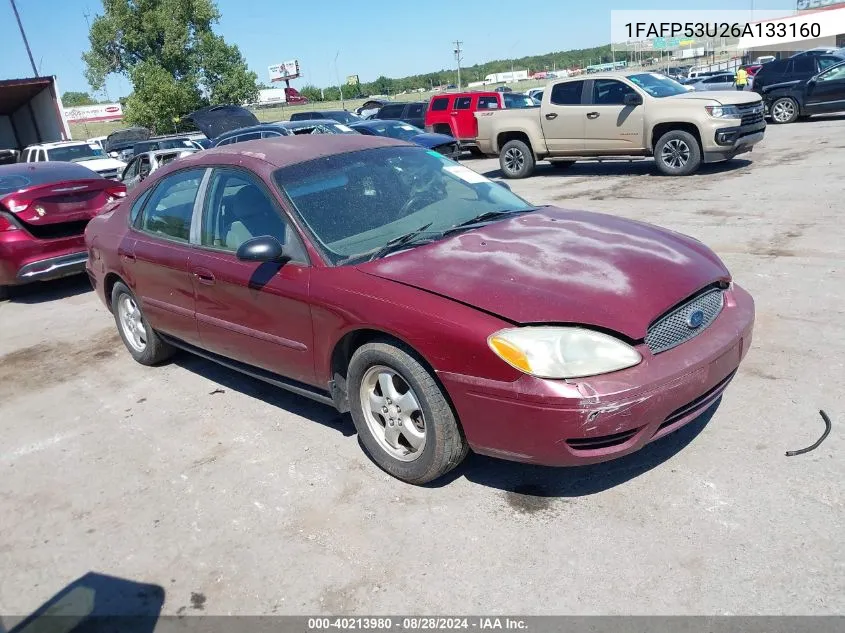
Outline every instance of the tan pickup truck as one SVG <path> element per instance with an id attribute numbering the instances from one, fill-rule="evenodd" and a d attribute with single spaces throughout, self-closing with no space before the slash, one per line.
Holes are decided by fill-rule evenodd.
<path id="1" fill-rule="evenodd" d="M 766 126 L 762 101 L 756 93 L 745 91 L 691 92 L 676 82 L 658 73 L 636 71 L 620 73 L 600 73 L 551 82 L 546 86 L 540 107 L 523 109 L 480 110 L 475 113 L 478 125 L 477 148 L 486 155 L 498 155 L 503 173 L 507 178 L 522 178 L 532 175 L 537 160 L 550 160 L 554 166 L 564 168 L 579 160 L 606 158 L 654 157 L 658 169 L 664 174 L 682 176 L 695 172 L 703 162 L 723 161 L 748 151 L 763 138 Z"/>

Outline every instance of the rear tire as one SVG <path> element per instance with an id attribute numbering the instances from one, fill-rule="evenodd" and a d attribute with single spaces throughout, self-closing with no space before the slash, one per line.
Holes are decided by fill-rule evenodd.
<path id="1" fill-rule="evenodd" d="M 511 140 L 501 148 L 499 157 L 501 170 L 506 178 L 513 179 L 519 179 L 527 177 L 533 173 L 535 166 L 535 159 L 531 148 L 524 142 L 520 140 Z"/>
<path id="2" fill-rule="evenodd" d="M 386 472 L 403 481 L 419 485 L 435 480 L 456 467 L 466 456 L 469 450 L 454 413 L 440 386 L 411 350 L 398 343 L 384 340 L 367 343 L 356 350 L 350 362 L 347 377 L 350 411 L 362 445 L 372 460 Z"/>
<path id="3" fill-rule="evenodd" d="M 782 97 L 774 101 L 770 109 L 772 122 L 778 124 L 783 124 L 792 123 L 796 121 L 801 113 L 797 102 L 790 97 Z"/>
<path id="4" fill-rule="evenodd" d="M 681 130 L 670 130 L 660 137 L 655 147 L 654 156 L 657 167 L 662 174 L 670 176 L 687 176 L 698 170 L 702 162 L 702 152 L 697 139 L 691 133 Z"/>
<path id="5" fill-rule="evenodd" d="M 163 340 L 150 326 L 143 314 L 136 298 L 127 286 L 121 282 L 116 282 L 112 290 L 111 304 L 118 331 L 127 349 L 135 360 L 141 364 L 149 366 L 158 364 L 168 359 L 175 353 L 175 349 Z"/>

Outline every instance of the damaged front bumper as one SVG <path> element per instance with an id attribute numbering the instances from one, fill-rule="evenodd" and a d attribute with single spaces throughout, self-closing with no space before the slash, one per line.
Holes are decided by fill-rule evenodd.
<path id="1" fill-rule="evenodd" d="M 750 294 L 735 285 L 726 294 L 725 308 L 716 320 L 699 335 L 683 344 L 653 356 L 645 345 L 637 346 L 644 360 L 635 367 L 605 375 L 568 381 L 539 379 L 526 375 L 510 384 L 451 373 L 438 373 L 453 402 L 468 441 L 475 452 L 512 460 L 555 466 L 567 466 L 601 462 L 626 455 L 680 428 L 701 415 L 716 401 L 733 378 L 740 363 L 750 348 L 754 319 L 754 304 Z"/>

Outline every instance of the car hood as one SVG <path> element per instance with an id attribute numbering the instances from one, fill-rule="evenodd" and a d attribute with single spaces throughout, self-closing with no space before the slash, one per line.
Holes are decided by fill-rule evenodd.
<path id="1" fill-rule="evenodd" d="M 664 98 L 670 100 L 704 100 L 714 102 L 720 105 L 738 105 L 754 103 L 760 100 L 760 96 L 754 92 L 748 91 L 725 91 L 693 92 L 687 92 L 682 94 L 674 95 Z M 689 86 L 696 84 L 686 84 Z"/>
<path id="2" fill-rule="evenodd" d="M 91 159 L 77 161 L 77 163 L 82 165 L 96 172 L 116 169 L 121 170 L 126 167 L 126 163 L 116 159 L 110 158 L 93 158 Z"/>
<path id="3" fill-rule="evenodd" d="M 410 139 L 413 143 L 430 149 L 442 145 L 456 142 L 455 138 L 449 135 L 434 133 L 423 133 L 415 136 Z"/>
<path id="4" fill-rule="evenodd" d="M 438 294 L 499 316 L 514 323 L 565 323 L 589 325 L 615 331 L 637 341 L 644 338 L 649 323 L 673 306 L 709 284 L 730 279 L 728 271 L 716 255 L 700 242 L 669 230 L 608 215 L 548 207 L 404 251 L 358 266 L 362 272 Z"/>
<path id="5" fill-rule="evenodd" d="M 104 148 L 106 152 L 114 151 L 118 148 L 133 144 L 139 141 L 148 140 L 152 134 L 149 129 L 142 127 L 136 127 L 116 131 L 107 136 L 105 141 Z"/>
<path id="6" fill-rule="evenodd" d="M 185 116 L 184 119 L 193 123 L 207 138 L 212 139 L 232 130 L 260 124 L 257 118 L 252 112 L 243 107 L 226 105 L 210 106 L 193 112 Z"/>

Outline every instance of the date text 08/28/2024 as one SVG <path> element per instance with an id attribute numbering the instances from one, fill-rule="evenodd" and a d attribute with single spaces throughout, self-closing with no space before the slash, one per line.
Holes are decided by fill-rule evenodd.
<path id="1" fill-rule="evenodd" d="M 793 23 L 739 23 L 717 22 L 629 22 L 624 24 L 628 38 L 677 37 L 692 38 L 738 38 L 742 37 L 771 38 L 816 38 L 821 36 L 821 24 L 817 22 Z"/>

